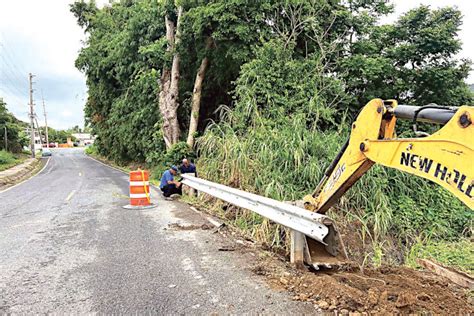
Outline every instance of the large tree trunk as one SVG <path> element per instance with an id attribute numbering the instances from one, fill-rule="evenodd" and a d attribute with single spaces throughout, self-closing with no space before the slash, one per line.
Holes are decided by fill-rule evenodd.
<path id="1" fill-rule="evenodd" d="M 178 92 L 180 74 L 179 73 L 180 56 L 175 47 L 179 44 L 180 30 L 180 22 L 182 14 L 182 7 L 179 7 L 177 14 L 177 22 L 175 27 L 174 22 L 169 19 L 168 16 L 165 16 L 166 33 L 168 44 L 168 51 L 173 51 L 172 69 L 164 65 L 160 82 L 159 106 L 163 119 L 163 123 L 162 127 L 164 140 L 167 148 L 170 148 L 171 146 L 179 141 L 180 131 L 177 114 L 177 110 L 179 105 L 178 100 L 179 90 Z"/>
<path id="2" fill-rule="evenodd" d="M 209 60 L 206 55 L 202 60 L 199 68 L 196 75 L 192 99 L 192 106 L 191 113 L 190 122 L 187 140 L 187 144 L 192 148 L 194 146 L 195 136 L 198 126 L 199 119 L 199 115 L 201 103 L 202 86 L 205 76 L 205 74 L 209 64 Z M 212 40 L 208 37 L 206 45 L 206 49 L 209 49 L 211 46 Z"/>
<path id="3" fill-rule="evenodd" d="M 166 99 L 169 92 L 170 80 L 170 70 L 164 68 L 162 74 L 160 81 L 159 105 L 159 108 L 163 119 L 162 128 L 164 141 L 167 148 L 170 148 L 172 144 L 171 141 L 171 135 L 169 117 L 167 103 Z"/>

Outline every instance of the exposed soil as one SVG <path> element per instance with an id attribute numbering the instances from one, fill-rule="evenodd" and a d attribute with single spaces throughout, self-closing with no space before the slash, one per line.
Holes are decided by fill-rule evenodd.
<path id="1" fill-rule="evenodd" d="M 455 284 L 444 278 L 428 271 L 420 271 L 401 266 L 384 266 L 380 268 L 366 268 L 362 271 L 355 265 L 347 267 L 343 270 L 308 271 L 295 269 L 288 261 L 287 257 L 263 250 L 261 245 L 249 243 L 241 243 L 235 250 L 245 253 L 252 252 L 258 263 L 251 268 L 255 274 L 264 276 L 269 285 L 275 289 L 292 293 L 294 300 L 311 302 L 318 306 L 323 311 L 333 314 L 340 315 L 352 313 L 369 314 L 419 314 L 466 315 L 474 313 L 474 297 L 472 292 Z M 223 230 L 221 234 L 229 235 L 229 231 Z M 231 229 L 231 235 L 238 236 L 235 231 Z"/>
<path id="2" fill-rule="evenodd" d="M 343 314 L 352 312 L 385 314 L 392 313 L 410 314 L 415 313 L 453 314 L 474 314 L 474 307 L 472 299 L 468 291 L 433 273 L 415 270 L 403 267 L 383 267 L 376 269 L 364 269 L 363 273 L 357 269 L 342 271 L 300 271 L 292 269 L 290 265 L 276 260 L 270 256 L 260 261 L 253 269 L 255 273 L 266 277 L 270 285 L 276 289 L 287 290 L 294 294 L 294 300 L 313 302 L 323 310 Z"/>
<path id="3" fill-rule="evenodd" d="M 231 250 L 240 251 L 244 255 L 250 255 L 258 261 L 251 269 L 256 274 L 264 277 L 269 285 L 276 290 L 291 292 L 294 300 L 310 302 L 316 305 L 323 311 L 334 315 L 387 314 L 422 314 L 461 315 L 474 314 L 474 293 L 453 283 L 449 280 L 428 271 L 414 270 L 406 267 L 393 265 L 379 268 L 365 268 L 362 272 L 356 264 L 341 270 L 309 271 L 297 270 L 290 264 L 286 256 L 271 251 L 267 251 L 263 245 L 247 242 L 235 242 L 233 247 L 231 240 L 237 238 L 246 239 L 236 230 L 229 226 L 219 231 L 230 243 Z M 355 232 L 342 228 L 342 234 L 351 257 L 362 256 L 363 250 L 368 247 Z M 390 263 L 397 263 L 399 254 L 392 253 Z"/>

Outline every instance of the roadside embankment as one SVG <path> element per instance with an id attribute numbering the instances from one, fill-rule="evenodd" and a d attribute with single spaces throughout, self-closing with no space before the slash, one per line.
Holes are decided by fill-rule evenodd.
<path id="1" fill-rule="evenodd" d="M 13 167 L 22 163 L 29 157 L 23 153 L 13 153 L 8 151 L 2 150 L 0 150 L 0 171 L 3 171 Z"/>
<path id="2" fill-rule="evenodd" d="M 22 163 L 14 166 L 6 170 L 0 171 L 0 191 L 1 191 L 13 185 L 17 184 L 17 183 L 30 177 L 40 170 L 45 163 L 46 163 L 46 159 L 28 158 Z"/>

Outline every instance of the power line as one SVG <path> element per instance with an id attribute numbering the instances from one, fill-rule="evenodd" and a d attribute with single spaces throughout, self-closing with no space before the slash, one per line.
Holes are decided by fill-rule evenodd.
<path id="1" fill-rule="evenodd" d="M 19 65 L 19 67 L 14 61 L 13 62 L 14 58 L 12 58 L 8 48 L 7 49 L 8 45 L 7 46 L 3 43 L 9 44 L 4 40 L 0 41 L 0 46 L 2 47 L 2 51 L 5 53 L 1 55 L 3 55 L 10 60 L 11 64 L 12 63 L 19 73 L 27 73 L 26 69 L 23 66 Z M 4 38 L 5 38 L 3 35 L 1 36 Z"/>
<path id="2" fill-rule="evenodd" d="M 4 92 L 8 92 L 9 97 L 8 98 L 9 101 L 15 101 L 12 103 L 17 103 L 22 106 L 24 106 L 26 102 L 20 100 L 17 95 L 26 97 L 28 90 L 28 80 L 26 77 L 27 72 L 22 66 L 17 64 L 8 49 L 6 43 L 5 36 L 0 32 L 2 40 L 0 42 L 0 61 L 2 61 L 1 73 L 0 80 L 1 84 L 0 87 Z M 25 77 L 21 76 L 25 73 Z"/>
<path id="3" fill-rule="evenodd" d="M 5 69 L 2 69 L 0 79 L 0 81 L 11 86 L 12 86 L 20 91 L 23 91 L 23 93 L 27 93 L 27 86 L 28 88 L 27 81 L 23 82 L 19 80 L 10 72 L 5 71 Z"/>
<path id="4" fill-rule="evenodd" d="M 23 106 L 27 104 L 27 100 L 25 95 L 25 97 L 18 96 L 17 93 L 13 92 L 9 89 L 0 88 L 0 92 L 2 92 L 0 95 L 9 101 L 8 104 L 14 106 L 22 105 Z"/>
<path id="5" fill-rule="evenodd" d="M 12 74 L 12 78 L 13 76 L 15 80 L 27 84 L 28 80 L 20 75 L 22 72 L 18 70 L 14 63 L 7 61 L 4 54 L 1 54 L 0 56 L 3 61 L 3 64 L 7 67 L 3 68 L 2 66 L 2 69 L 7 69 L 10 74 Z"/>
<path id="6" fill-rule="evenodd" d="M 2 80 L 3 84 L 1 85 L 4 87 L 14 94 L 22 95 L 26 95 L 27 94 L 27 90 L 21 91 L 21 89 L 17 86 L 14 84 L 12 84 L 12 81 Z M 6 78 L 5 76 L 3 79 Z M 26 86 L 25 88 L 27 88 Z"/>
<path id="7" fill-rule="evenodd" d="M 13 79 L 7 72 L 2 71 L 1 77 L 0 78 L 0 82 L 3 82 L 2 83 L 1 87 L 4 87 L 10 91 L 15 94 L 24 95 L 28 94 L 27 93 L 27 85 L 23 86 L 23 85 L 18 86 L 18 80 Z"/>
<path id="8" fill-rule="evenodd" d="M 27 72 L 21 72 L 16 65 L 12 62 L 8 62 L 5 57 L 6 55 L 4 50 L 2 55 L 0 53 L 1 60 L 3 60 L 4 67 L 1 67 L 2 73 L 2 79 L 7 79 L 1 81 L 7 81 L 8 85 L 13 87 L 13 89 L 16 89 L 19 94 L 24 94 L 27 92 L 27 88 L 28 80 L 20 74 L 24 73 L 26 76 Z M 14 67 L 16 70 L 15 72 Z M 4 45 L 1 46 L 4 47 Z"/>
<path id="9" fill-rule="evenodd" d="M 11 105 L 15 105 L 15 104 L 19 106 L 23 106 L 27 104 L 27 100 L 22 100 L 19 96 L 18 98 L 17 93 L 14 92 L 10 89 L 6 89 L 6 87 L 0 87 L 0 92 L 2 92 L 2 97 L 7 100 L 7 104 Z"/>

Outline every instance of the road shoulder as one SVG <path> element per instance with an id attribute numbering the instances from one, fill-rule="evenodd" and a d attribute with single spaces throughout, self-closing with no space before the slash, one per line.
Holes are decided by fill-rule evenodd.
<path id="1" fill-rule="evenodd" d="M 50 158 L 28 158 L 22 163 L 10 168 L 0 172 L 0 193 L 5 191 L 10 188 L 27 180 L 34 176 L 44 168 L 48 162 Z"/>

